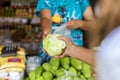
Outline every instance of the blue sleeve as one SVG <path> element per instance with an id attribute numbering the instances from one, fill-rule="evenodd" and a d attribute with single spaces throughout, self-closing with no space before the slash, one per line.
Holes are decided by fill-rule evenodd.
<path id="1" fill-rule="evenodd" d="M 81 11 L 83 15 L 84 13 L 85 12 L 87 7 L 90 6 L 89 1 L 90 0 L 81 0 L 81 5 L 80 3 L 81 7 Z"/>
<path id="2" fill-rule="evenodd" d="M 36 15 L 39 16 L 40 16 L 40 11 L 43 9 L 50 9 L 51 5 L 50 5 L 48 0 L 38 0 L 36 8 Z"/>

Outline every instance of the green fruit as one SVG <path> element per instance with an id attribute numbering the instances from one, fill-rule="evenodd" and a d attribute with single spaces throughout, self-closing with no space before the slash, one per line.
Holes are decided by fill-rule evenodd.
<path id="1" fill-rule="evenodd" d="M 81 70 L 82 68 L 82 62 L 79 60 L 74 58 L 70 58 L 71 62 L 71 65 L 77 69 L 77 70 Z"/>
<path id="2" fill-rule="evenodd" d="M 93 77 L 89 77 L 89 78 L 86 79 L 88 80 L 94 80 L 94 78 Z"/>
<path id="3" fill-rule="evenodd" d="M 36 77 L 38 77 L 42 74 L 43 70 L 44 69 L 40 66 L 35 69 L 35 73 Z"/>
<path id="4" fill-rule="evenodd" d="M 79 77 L 81 76 L 81 72 L 79 70 L 77 73 L 78 78 Z"/>
<path id="5" fill-rule="evenodd" d="M 32 70 L 29 74 L 29 76 L 30 80 L 35 80 L 35 76 L 36 78 L 35 74 L 35 70 Z"/>
<path id="6" fill-rule="evenodd" d="M 51 71 L 51 65 L 48 63 L 44 63 L 42 66 L 45 71 Z"/>
<path id="7" fill-rule="evenodd" d="M 82 63 L 83 68 L 82 69 L 81 71 L 86 78 L 87 78 L 91 77 L 92 73 L 91 67 L 87 64 L 86 63 Z"/>
<path id="8" fill-rule="evenodd" d="M 53 57 L 52 59 L 51 57 L 50 64 L 51 66 L 54 73 L 59 67 L 60 63 L 60 59 Z"/>
<path id="9" fill-rule="evenodd" d="M 23 80 L 30 80 L 30 78 L 28 77 Z"/>
<path id="10" fill-rule="evenodd" d="M 40 76 L 35 79 L 37 80 L 45 80 L 43 76 Z"/>
<path id="11" fill-rule="evenodd" d="M 66 74 L 64 69 L 62 68 L 60 69 L 55 72 L 55 76 L 58 77 L 59 77 Z"/>
<path id="12" fill-rule="evenodd" d="M 80 80 L 80 78 L 76 76 L 74 76 L 73 75 L 72 80 Z"/>
<path id="13" fill-rule="evenodd" d="M 80 79 L 83 80 L 88 80 L 82 75 L 81 74 Z"/>
<path id="14" fill-rule="evenodd" d="M 77 73 L 77 72 L 75 68 L 74 67 L 70 67 L 69 70 L 68 70 L 70 75 L 75 75 L 76 77 Z"/>
<path id="15" fill-rule="evenodd" d="M 70 63 L 70 58 L 68 57 L 63 57 L 65 58 L 61 58 L 61 64 L 64 69 L 69 69 Z"/>
<path id="16" fill-rule="evenodd" d="M 53 74 L 49 71 L 45 71 L 47 72 L 43 72 L 43 74 L 42 74 L 45 79 L 46 80 L 52 80 L 53 78 Z"/>

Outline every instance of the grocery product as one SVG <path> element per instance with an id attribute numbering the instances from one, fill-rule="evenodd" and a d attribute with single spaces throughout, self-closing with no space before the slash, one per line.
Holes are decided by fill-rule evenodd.
<path id="1" fill-rule="evenodd" d="M 62 62 L 64 61 L 67 62 L 64 60 L 61 62 L 61 61 L 63 58 L 60 59 L 60 63 L 59 60 L 59 59 L 52 57 L 49 63 L 43 63 L 42 66 L 37 67 L 35 70 L 31 71 L 31 74 L 30 72 L 31 76 L 30 74 L 26 79 L 33 80 L 94 80 L 92 76 L 92 69 L 91 71 L 89 70 L 90 68 L 91 70 L 90 66 L 88 67 L 86 67 L 86 65 L 88 66 L 88 64 L 81 62 L 82 61 L 78 62 L 79 60 L 72 58 L 72 59 L 69 57 L 65 57 L 64 59 L 68 59 L 69 58 L 70 62 L 69 60 L 70 64 L 69 62 L 69 67 L 67 70 L 66 68 L 62 66 Z M 73 63 L 72 64 L 71 60 L 75 61 L 77 60 L 77 63 L 81 65 L 80 66 L 82 66 L 82 68 L 80 67 L 80 70 L 78 67 L 77 69 L 72 65 Z M 54 63 L 56 59 L 57 62 L 57 59 L 59 63 L 59 67 L 58 64 L 57 67 L 51 69 L 50 65 L 51 67 L 53 64 L 57 64 L 55 63 Z M 32 76 L 33 79 L 28 79 Z M 79 65 L 76 65 L 77 68 Z M 89 68 L 89 69 L 87 69 L 85 68 Z M 84 65 L 82 64 L 86 64 L 85 65 Z M 85 71 L 86 70 L 87 70 L 89 71 Z M 83 73 L 84 70 L 85 72 Z M 54 69 L 56 70 L 53 70 Z M 86 72 L 88 73 L 85 73 Z"/>
<path id="2" fill-rule="evenodd" d="M 80 76 L 81 80 L 88 80 L 83 76 L 85 75 L 82 75 Z"/>
<path id="3" fill-rule="evenodd" d="M 69 74 L 77 76 L 75 75 L 77 75 L 77 71 L 74 67 L 70 67 L 68 71 L 69 71 Z"/>
<path id="4" fill-rule="evenodd" d="M 61 58 L 61 64 L 63 68 L 68 69 L 69 69 L 70 61 L 69 57 L 64 57 L 66 58 Z"/>
<path id="5" fill-rule="evenodd" d="M 87 63 L 82 63 L 83 68 L 82 68 L 81 72 L 83 73 L 86 78 L 87 78 L 91 77 L 91 73 L 92 73 L 90 65 L 86 64 Z"/>
<path id="6" fill-rule="evenodd" d="M 38 77 L 42 74 L 43 70 L 44 69 L 40 66 L 39 66 L 35 69 L 35 73 L 36 77 Z"/>
<path id="7" fill-rule="evenodd" d="M 37 80 L 45 80 L 43 76 L 40 76 L 35 79 Z"/>
<path id="8" fill-rule="evenodd" d="M 82 68 L 82 62 L 81 61 L 74 58 L 70 58 L 71 60 L 71 65 L 77 69 L 77 70 L 81 70 Z"/>
<path id="9" fill-rule="evenodd" d="M 43 41 L 43 47 L 51 57 L 52 56 L 60 55 L 63 51 L 66 46 L 65 42 L 57 38 L 57 37 L 62 35 L 59 34 L 49 34 Z"/>
<path id="10" fill-rule="evenodd" d="M 39 71 L 39 69 L 42 69 L 38 67 L 42 64 L 43 61 L 42 61 L 42 58 L 37 56 L 29 56 L 29 57 L 27 57 L 27 61 L 26 61 L 26 72 L 27 72 L 27 75 L 31 70 L 34 70 L 36 68 L 36 70 L 38 70 Z M 37 67 L 37 68 L 36 67 Z"/>
<path id="11" fill-rule="evenodd" d="M 50 64 L 53 71 L 56 71 L 59 67 L 60 63 L 60 59 L 54 57 L 50 60 Z"/>
<path id="12" fill-rule="evenodd" d="M 58 77 L 59 77 L 66 74 L 65 69 L 64 68 L 60 68 L 62 69 L 58 69 L 55 73 L 55 76 Z"/>
<path id="13" fill-rule="evenodd" d="M 45 71 L 51 71 L 51 69 L 52 69 L 50 64 L 48 63 L 44 63 L 42 66 Z"/>
<path id="14" fill-rule="evenodd" d="M 53 74 L 49 71 L 45 71 L 47 72 L 43 72 L 43 74 L 42 74 L 45 79 L 46 80 L 52 80 L 53 78 Z"/>
<path id="15" fill-rule="evenodd" d="M 1 67 L 0 65 L 0 70 L 7 68 L 14 68 L 12 67 L 18 68 L 25 69 L 25 56 L 14 56 L 10 57 L 0 57 L 0 61 Z"/>
<path id="16" fill-rule="evenodd" d="M 35 80 L 36 76 L 35 74 L 35 70 L 32 70 L 29 74 L 29 76 L 30 80 Z"/>

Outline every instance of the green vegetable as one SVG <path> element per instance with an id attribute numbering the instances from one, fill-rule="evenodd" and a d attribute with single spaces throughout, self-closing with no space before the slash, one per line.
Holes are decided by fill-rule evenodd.
<path id="1" fill-rule="evenodd" d="M 74 75 L 76 76 L 77 74 L 77 72 L 75 68 L 74 67 L 70 67 L 68 71 L 69 71 L 69 74 Z"/>
<path id="2" fill-rule="evenodd" d="M 55 80 L 57 80 L 57 78 L 52 79 Z"/>
<path id="3" fill-rule="evenodd" d="M 43 76 L 39 76 L 39 78 L 38 76 L 36 80 L 45 80 Z"/>
<path id="4" fill-rule="evenodd" d="M 30 80 L 30 78 L 28 77 L 23 80 Z"/>
<path id="5" fill-rule="evenodd" d="M 57 80 L 65 80 L 66 76 L 64 75 L 59 77 L 58 76 Z"/>
<path id="6" fill-rule="evenodd" d="M 80 80 L 80 78 L 76 76 L 74 76 L 73 75 L 72 80 Z"/>
<path id="7" fill-rule="evenodd" d="M 42 66 L 45 71 L 51 71 L 51 65 L 48 63 L 44 63 Z"/>
<path id="8" fill-rule="evenodd" d="M 89 78 L 86 79 L 88 80 L 94 80 L 94 78 L 93 77 L 89 77 Z"/>
<path id="9" fill-rule="evenodd" d="M 50 56 L 54 56 L 59 55 L 63 52 L 63 50 L 66 46 L 65 42 L 64 41 L 57 38 L 57 37 L 62 35 L 58 34 L 49 34 L 43 41 L 43 46 L 44 48 Z"/>
<path id="10" fill-rule="evenodd" d="M 80 79 L 83 80 L 88 80 L 82 75 L 81 74 Z"/>
<path id="11" fill-rule="evenodd" d="M 71 65 L 77 69 L 77 70 L 81 70 L 82 68 L 82 62 L 79 60 L 74 58 L 70 58 L 71 60 Z"/>
<path id="12" fill-rule="evenodd" d="M 87 78 L 91 77 L 92 73 L 91 67 L 87 64 L 85 63 L 82 64 L 83 67 L 81 71 L 86 78 Z"/>
<path id="13" fill-rule="evenodd" d="M 73 80 L 71 75 L 67 75 L 69 76 L 66 76 L 64 80 Z"/>
<path id="14" fill-rule="evenodd" d="M 40 66 L 35 69 L 35 73 L 36 77 L 38 77 L 42 74 L 43 70 L 44 69 Z"/>
<path id="15" fill-rule="evenodd" d="M 62 68 L 60 69 L 55 72 L 55 76 L 58 77 L 59 77 L 66 74 L 64 69 Z"/>
<path id="16" fill-rule="evenodd" d="M 32 70 L 29 74 L 29 76 L 30 80 L 35 80 L 35 76 L 36 78 L 35 74 L 35 70 Z"/>
<path id="17" fill-rule="evenodd" d="M 47 72 L 43 72 L 43 74 L 42 74 L 45 79 L 46 80 L 52 80 L 53 78 L 53 74 L 49 71 L 45 71 Z"/>
<path id="18" fill-rule="evenodd" d="M 78 78 L 79 77 L 81 76 L 81 72 L 79 70 L 77 73 Z"/>
<path id="19" fill-rule="evenodd" d="M 51 66 L 54 73 L 59 67 L 60 63 L 60 59 L 53 57 L 52 59 L 51 57 L 50 64 Z"/>
<path id="20" fill-rule="evenodd" d="M 70 63 L 70 58 L 68 57 L 63 57 L 65 58 L 61 58 L 61 64 L 63 68 L 68 69 L 69 69 Z"/>

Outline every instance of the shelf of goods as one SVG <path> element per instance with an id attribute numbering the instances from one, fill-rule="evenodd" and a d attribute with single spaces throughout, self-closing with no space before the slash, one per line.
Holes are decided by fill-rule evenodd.
<path id="1" fill-rule="evenodd" d="M 24 48 L 25 48 L 29 55 L 30 54 L 37 54 L 39 46 L 39 44 L 41 40 L 41 33 L 40 22 L 40 18 L 35 15 L 35 9 L 37 1 L 38 0 L 5 0 L 1 1 L 2 3 L 2 5 L 0 7 L 0 36 L 1 40 L 0 41 L 0 45 L 13 44 L 20 46 Z"/>

